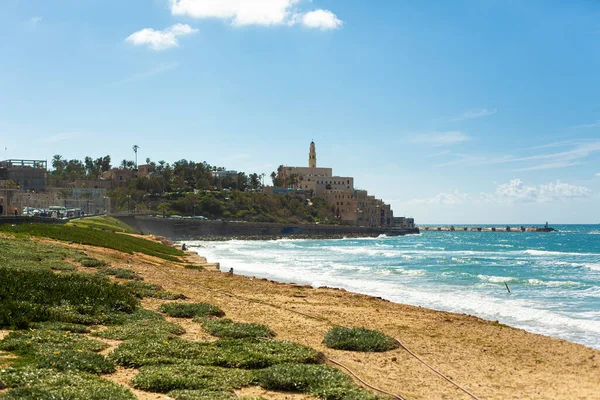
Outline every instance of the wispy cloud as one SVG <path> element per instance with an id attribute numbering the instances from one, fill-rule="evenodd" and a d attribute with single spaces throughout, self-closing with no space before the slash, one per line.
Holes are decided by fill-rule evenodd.
<path id="1" fill-rule="evenodd" d="M 566 150 L 549 152 L 524 156 L 508 155 L 474 155 L 451 153 L 456 159 L 438 164 L 437 167 L 444 167 L 456 165 L 469 166 L 474 166 L 515 163 L 523 165 L 515 167 L 515 171 L 529 171 L 564 168 L 582 164 L 588 159 L 595 154 L 600 153 L 600 140 L 574 140 L 566 142 L 554 143 L 548 145 L 535 147 L 536 150 L 547 148 L 557 149 L 566 148 Z M 520 152 L 515 149 L 515 153 Z"/>
<path id="2" fill-rule="evenodd" d="M 307 12 L 302 11 L 297 7 L 300 0 L 221 0 L 217 1 L 211 0 L 170 0 L 171 13 L 176 16 L 186 16 L 199 19 L 220 19 L 228 21 L 234 26 L 258 25 L 263 26 L 289 26 L 300 24 L 310 28 L 315 28 L 323 30 L 333 30 L 341 27 L 343 23 L 332 11 L 320 9 Z"/>
<path id="3" fill-rule="evenodd" d="M 597 120 L 597 121 L 590 123 L 586 124 L 576 125 L 571 127 L 571 130 L 582 130 L 596 128 L 600 127 L 600 120 Z"/>
<path id="4" fill-rule="evenodd" d="M 126 84 L 142 81 L 159 75 L 176 68 L 180 65 L 178 62 L 174 62 L 170 63 L 160 64 L 151 68 L 146 71 L 140 72 L 129 76 L 121 80 L 112 83 L 108 86 Z"/>
<path id="5" fill-rule="evenodd" d="M 178 38 L 198 32 L 199 31 L 186 24 L 176 24 L 164 30 L 155 30 L 151 28 L 143 29 L 132 34 L 125 39 L 128 42 L 134 45 L 141 46 L 146 45 L 153 50 L 160 51 L 179 46 Z"/>
<path id="6" fill-rule="evenodd" d="M 74 139 L 79 138 L 84 136 L 84 134 L 75 132 L 69 132 L 67 133 L 61 133 L 41 139 L 42 142 L 47 143 L 53 143 Z"/>
<path id="7" fill-rule="evenodd" d="M 484 108 L 484 109 L 469 110 L 461 114 L 449 119 L 450 122 L 456 122 L 473 119 L 480 118 L 496 114 L 498 109 L 488 109 Z"/>
<path id="8" fill-rule="evenodd" d="M 599 172 L 595 174 L 596 177 L 600 177 L 600 172 Z"/>
<path id="9" fill-rule="evenodd" d="M 28 20 L 28 22 L 34 25 L 36 25 L 40 23 L 43 19 L 43 17 L 39 16 L 34 16 Z"/>
<path id="10" fill-rule="evenodd" d="M 459 131 L 448 131 L 446 132 L 431 132 L 413 133 L 409 135 L 410 139 L 412 143 L 425 145 L 437 147 L 454 145 L 460 143 L 465 142 L 470 140 L 470 137 L 464 133 Z"/>

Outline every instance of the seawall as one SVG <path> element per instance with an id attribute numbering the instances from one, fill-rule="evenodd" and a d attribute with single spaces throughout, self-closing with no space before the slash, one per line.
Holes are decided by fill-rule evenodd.
<path id="1" fill-rule="evenodd" d="M 140 216 L 118 216 L 117 218 L 145 234 L 152 234 L 166 237 L 171 240 L 190 240 L 208 237 L 222 238 L 235 237 L 291 237 L 295 236 L 312 237 L 331 237 L 347 235 L 352 236 L 377 236 L 385 233 L 387 229 L 362 227 L 307 224 L 252 223 L 248 222 L 210 221 L 181 219 L 159 218 L 151 218 Z M 412 230 L 406 230 L 405 234 L 418 233 Z"/>

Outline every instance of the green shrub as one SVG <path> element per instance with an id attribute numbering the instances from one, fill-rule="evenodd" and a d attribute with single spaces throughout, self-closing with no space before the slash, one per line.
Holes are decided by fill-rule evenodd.
<path id="1" fill-rule="evenodd" d="M 116 340 L 147 339 L 166 340 L 171 340 L 177 335 L 185 334 L 185 330 L 180 326 L 166 321 L 162 315 L 148 310 L 139 310 L 132 314 L 127 314 L 123 321 L 119 321 L 122 325 L 116 326 L 112 326 L 105 330 L 100 332 L 94 333 L 94 336 Z"/>
<path id="2" fill-rule="evenodd" d="M 140 279 L 137 274 L 133 271 L 128 269 L 118 268 L 108 268 L 101 271 L 106 275 L 108 275 L 115 276 L 116 278 L 125 279 Z"/>
<path id="3" fill-rule="evenodd" d="M 76 267 L 71 264 L 67 262 L 61 261 L 49 261 L 47 262 L 42 262 L 41 264 L 55 271 L 62 271 L 71 272 L 76 271 Z"/>
<path id="4" fill-rule="evenodd" d="M 363 328 L 355 328 L 351 329 L 339 327 L 334 327 L 326 333 L 324 340 L 324 344 L 328 347 L 334 349 L 367 352 L 382 352 L 397 349 L 399 345 L 396 340 L 380 332 Z"/>
<path id="5" fill-rule="evenodd" d="M 96 259 L 89 257 L 83 257 L 79 259 L 78 260 L 78 261 L 82 266 L 90 268 L 97 268 L 106 266 L 107 264 L 105 261 Z"/>
<path id="6" fill-rule="evenodd" d="M 144 282 L 136 281 L 129 281 L 121 284 L 122 287 L 124 287 L 134 295 L 139 298 L 143 298 L 147 297 L 156 298 L 164 300 L 172 300 L 185 299 L 186 296 L 182 294 L 176 294 L 165 290 L 159 285 Z"/>
<path id="7" fill-rule="evenodd" d="M 86 326 L 81 324 L 77 324 L 61 322 L 52 322 L 48 321 L 46 322 L 34 322 L 29 325 L 30 329 L 42 330 L 63 331 L 67 331 L 73 333 L 89 333 L 90 329 Z"/>
<path id="8" fill-rule="evenodd" d="M 172 341 L 154 339 L 132 340 L 123 343 L 108 356 L 119 365 L 136 368 L 148 365 L 171 364 L 176 364 L 187 360 L 190 364 L 249 369 L 264 368 L 274 364 L 291 362 L 304 363 L 318 363 L 322 361 L 322 355 L 311 348 L 294 343 L 285 341 L 250 339 L 222 339 L 215 342 L 202 343 L 176 339 Z"/>
<path id="9" fill-rule="evenodd" d="M 255 374 L 255 381 L 263 388 L 272 390 L 296 392 L 311 394 L 326 400 L 374 400 L 379 398 L 376 395 L 356 387 L 350 378 L 336 369 L 325 365 L 287 364 L 278 364 L 260 371 Z"/>
<path id="10" fill-rule="evenodd" d="M 172 317 L 183 318 L 218 316 L 223 316 L 224 314 L 222 310 L 215 306 L 205 303 L 166 303 L 160 305 L 159 310 L 160 311 Z"/>
<path id="11" fill-rule="evenodd" d="M 8 368 L 0 370 L 0 380 L 12 389 L 2 396 L 4 400 L 89 400 L 132 400 L 136 398 L 129 389 L 90 374 L 71 371 L 67 372 L 60 372 L 50 369 L 35 369 L 27 366 L 26 368 Z"/>
<path id="12" fill-rule="evenodd" d="M 264 325 L 247 323 L 236 323 L 229 319 L 202 319 L 194 318 L 194 321 L 201 322 L 203 327 L 209 334 L 222 338 L 230 338 L 234 339 L 245 338 L 271 338 L 275 336 L 274 332 Z"/>
<path id="13" fill-rule="evenodd" d="M 175 390 L 187 389 L 222 392 L 249 385 L 252 381 L 253 375 L 250 371 L 236 369 L 202 366 L 187 364 L 146 367 L 142 368 L 140 372 L 132 381 L 132 386 L 137 389 L 153 392 L 166 393 Z"/>

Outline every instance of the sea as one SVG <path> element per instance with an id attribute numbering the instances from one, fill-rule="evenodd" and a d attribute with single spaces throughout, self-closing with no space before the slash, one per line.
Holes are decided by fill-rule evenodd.
<path id="1" fill-rule="evenodd" d="M 212 262 L 220 262 L 222 272 L 234 268 L 234 273 L 291 283 L 333 287 L 384 298 L 394 302 L 472 315 L 553 337 L 565 339 L 600 350 L 600 225 L 557 225 L 557 232 L 443 232 L 422 230 L 421 234 L 394 237 L 294 240 L 188 242 L 189 247 Z"/>

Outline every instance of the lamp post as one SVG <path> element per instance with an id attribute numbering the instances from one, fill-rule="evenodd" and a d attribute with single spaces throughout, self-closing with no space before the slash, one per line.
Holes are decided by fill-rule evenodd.
<path id="1" fill-rule="evenodd" d="M 196 209 L 196 204 L 193 204 L 193 214 L 194 218 L 196 216 L 195 207 Z"/>

